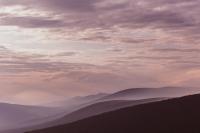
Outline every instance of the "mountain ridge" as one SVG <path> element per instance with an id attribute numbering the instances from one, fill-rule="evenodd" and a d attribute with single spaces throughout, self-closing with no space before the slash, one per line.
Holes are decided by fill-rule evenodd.
<path id="1" fill-rule="evenodd" d="M 187 133 L 189 132 L 196 133 L 200 132 L 200 126 L 199 122 L 200 116 L 199 111 L 200 113 L 200 107 L 198 106 L 200 102 L 200 93 L 195 95 L 185 96 L 180 98 L 176 98 L 157 102 L 134 106 L 135 107 L 129 107 L 106 113 L 88 118 L 72 123 L 35 131 L 31 131 L 26 133 L 58 133 L 56 132 L 63 133 L 104 133 L 125 133 L 123 132 L 130 133 L 137 132 L 160 133 L 167 133 L 171 132 L 178 133 Z"/>

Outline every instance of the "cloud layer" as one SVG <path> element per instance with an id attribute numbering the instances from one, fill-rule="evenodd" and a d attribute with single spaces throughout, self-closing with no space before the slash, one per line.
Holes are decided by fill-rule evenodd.
<path id="1" fill-rule="evenodd" d="M 0 94 L 3 100 L 22 102 L 32 93 L 45 95 L 51 97 L 44 100 L 68 97 L 76 95 L 82 95 L 97 92 L 105 92 L 114 91 L 131 87 L 158 86 L 163 86 L 167 85 L 174 86 L 199 86 L 198 82 L 192 82 L 199 80 L 200 61 L 200 38 L 200 21 L 199 12 L 200 0 L 156 0 L 152 1 L 146 0 L 118 0 L 114 1 L 108 0 L 26 0 L 0 0 L 0 72 L 1 84 L 5 87 Z M 37 103 L 36 98 L 32 97 L 29 102 Z"/>

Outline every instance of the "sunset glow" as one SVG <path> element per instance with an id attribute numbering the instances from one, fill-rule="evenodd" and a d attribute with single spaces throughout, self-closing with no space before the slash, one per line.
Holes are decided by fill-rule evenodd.
<path id="1" fill-rule="evenodd" d="M 0 0 L 0 87 L 0 101 L 23 104 L 42 104 L 67 98 L 103 92 L 113 92 L 134 87 L 152 87 L 175 86 L 185 86 L 198 87 L 200 84 L 200 25 L 200 1 L 198 0 L 127 0 L 27 0 Z"/>

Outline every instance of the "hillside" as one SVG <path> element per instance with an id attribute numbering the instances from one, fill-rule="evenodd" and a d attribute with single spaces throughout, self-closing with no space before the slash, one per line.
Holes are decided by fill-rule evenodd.
<path id="1" fill-rule="evenodd" d="M 12 128 L 17 127 L 19 127 L 31 124 L 33 122 L 30 122 L 31 120 L 38 119 L 42 120 L 42 118 L 45 118 L 53 115 L 63 111 L 57 108 L 44 107 L 36 106 L 29 106 L 13 104 L 5 103 L 0 103 L 0 131 L 3 130 Z M 47 120 L 43 120 L 44 123 Z M 43 121 L 38 122 L 39 123 Z"/>
<path id="2" fill-rule="evenodd" d="M 151 102 L 160 101 L 166 99 L 164 98 L 152 98 L 152 99 L 134 100 L 136 101 L 120 100 L 108 101 L 96 103 L 85 107 L 75 111 L 61 118 L 54 121 L 37 126 L 34 126 L 33 129 L 35 129 L 53 126 L 58 125 L 65 124 L 73 122 L 86 118 L 97 115 L 107 112 L 112 111 L 123 108 L 137 105 Z"/>
<path id="3" fill-rule="evenodd" d="M 112 100 L 135 100 L 144 99 L 160 97 L 178 97 L 188 95 L 195 94 L 199 92 L 200 94 L 200 90 L 196 88 L 188 87 L 190 88 L 184 87 L 163 87 L 161 88 L 133 88 L 127 89 L 120 91 L 117 92 L 106 96 L 99 99 L 98 99 L 99 101 Z"/>
<path id="4" fill-rule="evenodd" d="M 45 129 L 36 131 L 28 132 L 31 133 L 134 133 L 132 132 L 141 133 L 200 133 L 200 125 L 199 121 L 200 117 L 200 109 L 199 105 L 200 101 L 200 95 L 193 95 L 164 101 L 146 104 L 126 108 L 92 117 L 72 123 L 55 127 Z"/>

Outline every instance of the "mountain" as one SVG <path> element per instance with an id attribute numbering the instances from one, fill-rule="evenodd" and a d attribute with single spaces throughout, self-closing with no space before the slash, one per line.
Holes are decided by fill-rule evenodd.
<path id="1" fill-rule="evenodd" d="M 29 132 L 30 133 L 200 133 L 200 122 L 199 124 L 200 117 L 200 94 L 197 95 L 187 96 L 168 100 L 151 103 L 134 106 L 125 108 L 95 116 L 88 118 L 72 123 L 58 126 L 40 130 Z"/>
<path id="2" fill-rule="evenodd" d="M 41 118 L 40 119 L 41 121 L 43 117 L 44 118 L 45 118 L 58 113 L 62 111 L 61 110 L 57 108 L 42 107 L 36 106 L 28 106 L 12 104 L 4 103 L 0 103 L 0 131 L 6 129 L 8 129 L 18 127 L 24 125 L 30 124 L 33 122 L 29 122 L 32 120 Z M 43 121 L 47 121 L 45 120 L 43 120 Z M 39 124 L 41 122 L 40 120 Z"/>
<path id="3" fill-rule="evenodd" d="M 128 89 L 120 91 L 117 92 L 106 96 L 99 99 L 98 99 L 99 101 L 112 100 L 135 100 L 144 99 L 160 97 L 178 97 L 193 94 L 200 93 L 200 89 L 196 88 L 192 88 L 176 87 L 164 87 L 160 88 L 136 88 Z"/>
<path id="4" fill-rule="evenodd" d="M 66 109 L 76 110 L 89 105 L 96 103 L 105 101 L 118 100 L 137 100 L 153 98 L 167 97 L 166 98 L 172 97 L 170 98 L 193 94 L 200 93 L 200 89 L 196 88 L 186 87 L 163 87 L 161 88 L 135 88 L 127 89 L 113 93 L 112 94 L 100 93 L 93 95 L 84 96 L 74 97 L 70 99 L 61 101 L 57 101 L 52 103 L 49 103 L 48 106 L 59 107 L 63 107 Z"/>
<path id="5" fill-rule="evenodd" d="M 107 112 L 123 108 L 131 106 L 133 106 L 141 104 L 153 102 L 158 101 L 164 100 L 166 98 L 150 98 L 152 99 L 147 99 L 131 101 L 125 100 L 117 100 L 101 102 L 90 105 L 73 112 L 60 119 L 57 120 L 50 123 L 48 124 L 53 125 L 55 125 L 64 124 L 76 121 L 93 116 L 101 114 Z"/>
<path id="6" fill-rule="evenodd" d="M 57 125 L 69 123 L 83 119 L 89 117 L 101 114 L 107 112 L 123 108 L 131 106 L 133 106 L 146 103 L 158 101 L 164 100 L 166 98 L 153 98 L 151 99 L 147 99 L 132 101 L 124 100 L 120 100 L 108 101 L 96 103 L 85 107 L 71 113 L 57 120 L 47 123 L 40 125 L 36 127 L 32 128 L 33 129 L 43 128 Z"/>
<path id="7" fill-rule="evenodd" d="M 110 94 L 102 93 L 98 93 L 98 94 L 83 96 L 78 96 L 65 100 L 60 101 L 56 101 L 51 103 L 46 104 L 45 106 L 54 107 L 71 108 L 75 108 L 80 106 L 80 105 L 88 103 L 96 100 L 106 96 Z"/>
<path id="8" fill-rule="evenodd" d="M 96 100 L 109 94 L 102 93 L 98 93 L 98 94 L 84 96 L 80 96 L 74 97 L 68 100 L 58 101 L 43 105 L 44 106 L 28 106 L 12 104 L 0 104 L 0 132 L 10 133 L 20 132 L 28 127 L 33 127 L 37 125 L 43 125 L 43 123 L 45 123 L 53 121 L 61 118 L 72 112 L 77 110 L 83 107 L 90 105 L 86 103 L 91 102 Z"/>
<path id="9" fill-rule="evenodd" d="M 75 97 L 69 100 L 59 101 L 51 103 L 41 106 L 28 106 L 4 103 L 0 104 L 0 132 L 13 132 L 13 129 L 23 129 L 27 127 L 30 127 L 44 123 L 50 122 L 63 117 L 70 113 L 88 105 L 86 103 L 94 101 L 98 99 L 107 95 L 108 94 L 102 93 L 97 93 L 99 94 L 92 95 Z"/>
<path id="10" fill-rule="evenodd" d="M 53 107 L 54 108 L 58 108 L 62 110 L 60 112 L 48 115 L 45 116 L 47 117 L 36 117 L 32 118 L 35 115 L 31 114 L 27 114 L 27 118 L 31 117 L 31 119 L 29 119 L 21 124 L 17 124 L 20 125 L 24 125 L 19 127 L 15 128 L 14 133 L 16 133 L 16 131 L 22 131 L 20 130 L 27 131 L 23 129 L 33 129 L 44 128 L 61 124 L 64 124 L 82 119 L 96 115 L 98 115 L 105 112 L 111 111 L 131 105 L 135 105 L 134 104 L 135 101 L 136 103 L 145 99 L 154 99 L 156 102 L 156 99 L 172 97 L 178 97 L 190 94 L 197 93 L 199 89 L 193 88 L 192 88 L 170 87 L 165 87 L 161 88 L 138 88 L 128 89 L 116 92 L 117 93 L 109 94 L 101 93 L 93 95 L 77 97 L 72 98 L 72 99 L 55 102 L 49 104 L 50 108 L 47 112 Z M 10 123 L 9 127 L 13 127 L 11 129 L 16 126 L 11 125 Z M 6 119 L 2 120 L 6 122 Z M 26 111 L 24 114 L 26 115 Z M 13 133 L 13 130 L 9 130 L 12 131 Z"/>
<path id="11" fill-rule="evenodd" d="M 158 101 L 164 100 L 166 98 L 153 98 L 151 99 L 147 99 L 132 101 L 125 100 L 121 100 L 107 101 L 93 104 L 86 107 L 82 108 L 67 115 L 63 117 L 53 121 L 38 125 L 36 125 L 19 129 L 13 130 L 11 130 L 4 133 L 20 133 L 25 131 L 30 130 L 45 128 L 53 126 L 58 125 L 69 123 L 76 121 L 93 116 L 101 114 L 107 112 L 123 108 L 131 106 L 133 106 L 146 103 Z"/>

